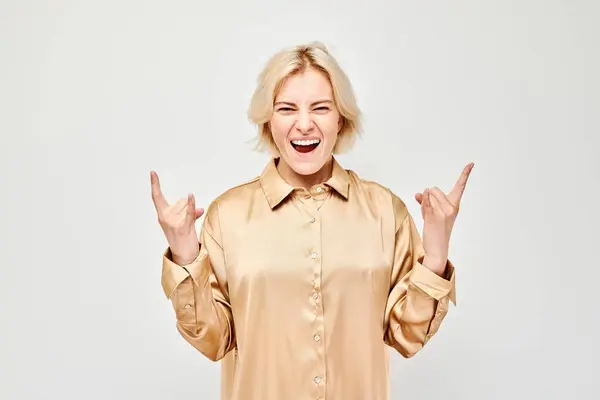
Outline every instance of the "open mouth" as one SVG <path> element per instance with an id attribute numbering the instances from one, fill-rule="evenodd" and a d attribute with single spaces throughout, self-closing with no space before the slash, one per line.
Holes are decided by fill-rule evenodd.
<path id="1" fill-rule="evenodd" d="M 291 141 L 291 144 L 293 148 L 297 151 L 301 153 L 308 153 L 314 150 L 318 147 L 321 142 L 321 141 L 317 139 L 313 139 L 311 140 L 295 140 Z"/>

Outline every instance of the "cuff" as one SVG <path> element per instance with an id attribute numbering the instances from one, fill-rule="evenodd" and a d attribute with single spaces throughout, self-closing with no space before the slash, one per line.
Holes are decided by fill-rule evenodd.
<path id="1" fill-rule="evenodd" d="M 181 282 L 183 282 L 190 275 L 197 285 L 204 280 L 202 278 L 208 279 L 207 268 L 202 268 L 208 260 L 207 255 L 202 250 L 196 259 L 191 263 L 185 266 L 181 266 L 173 262 L 170 247 L 163 254 L 162 270 L 161 283 L 163 291 L 166 297 L 170 299 L 173 293 Z"/>
<path id="2" fill-rule="evenodd" d="M 452 303 L 456 305 L 455 288 L 455 273 L 453 264 L 448 259 L 447 263 L 445 275 L 448 279 L 445 278 L 438 275 L 419 262 L 416 263 L 410 275 L 410 282 L 429 295 L 438 301 L 447 296 Z"/>

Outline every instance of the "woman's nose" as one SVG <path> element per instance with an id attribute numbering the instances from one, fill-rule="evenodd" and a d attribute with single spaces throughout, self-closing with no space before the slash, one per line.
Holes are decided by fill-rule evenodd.
<path id="1" fill-rule="evenodd" d="M 311 131 L 314 126 L 311 115 L 309 113 L 303 112 L 301 113 L 300 113 L 297 121 L 296 124 L 298 130 L 303 133 L 307 133 Z"/>

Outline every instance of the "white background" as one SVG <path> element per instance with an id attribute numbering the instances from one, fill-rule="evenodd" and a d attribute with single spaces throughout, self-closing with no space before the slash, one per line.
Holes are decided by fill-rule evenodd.
<path id="1" fill-rule="evenodd" d="M 597 1 L 347 1 L 338 3 L 318 1 L 47 1 L 0 1 L 0 125 L 1 141 L 0 399 L 218 399 L 220 365 L 210 362 L 177 335 L 172 307 L 160 289 L 160 258 L 166 245 L 151 202 L 148 171 L 158 170 L 166 197 L 174 201 L 192 191 L 203 207 L 224 190 L 259 175 L 268 156 L 251 151 L 255 131 L 245 116 L 256 78 L 267 59 L 280 48 L 314 40 L 324 41 L 350 76 L 365 117 L 365 133 L 351 153 L 339 159 L 343 166 L 393 189 L 408 204 L 420 230 L 423 222 L 413 193 L 435 185 L 449 191 L 466 163 L 476 162 L 452 238 L 450 255 L 457 267 L 458 307 L 452 307 L 438 335 L 411 361 L 393 356 L 393 399 L 593 399 L 598 393 L 599 319 L 599 135 L 600 7 Z"/>

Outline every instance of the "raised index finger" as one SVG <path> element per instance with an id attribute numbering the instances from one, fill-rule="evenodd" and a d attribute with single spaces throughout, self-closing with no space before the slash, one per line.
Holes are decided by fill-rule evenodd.
<path id="1" fill-rule="evenodd" d="M 454 186 L 449 196 L 451 200 L 455 204 L 459 202 L 463 194 L 466 187 L 467 182 L 472 169 L 474 167 L 474 163 L 471 162 L 464 168 L 458 180 Z"/>
<path id="2" fill-rule="evenodd" d="M 159 211 L 164 208 L 168 206 L 168 204 L 161 191 L 159 179 L 157 174 L 155 171 L 151 171 L 151 187 L 152 197 L 156 210 Z"/>

